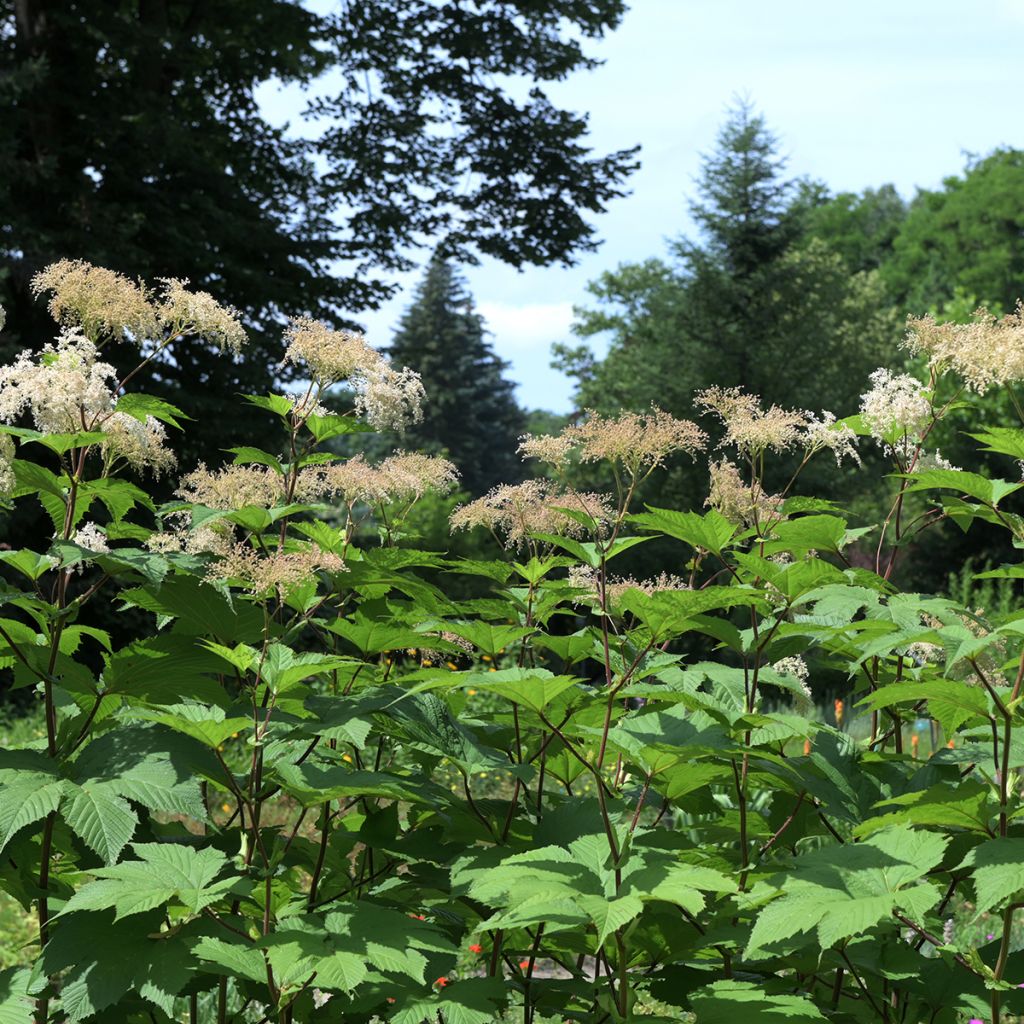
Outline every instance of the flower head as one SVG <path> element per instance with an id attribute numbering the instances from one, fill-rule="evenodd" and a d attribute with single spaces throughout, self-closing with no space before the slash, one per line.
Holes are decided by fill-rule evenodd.
<path id="1" fill-rule="evenodd" d="M 577 537 L 587 535 L 589 529 L 566 510 L 577 511 L 599 524 L 609 522 L 614 516 L 609 496 L 572 491 L 556 492 L 544 481 L 534 479 L 515 485 L 499 485 L 482 497 L 455 509 L 450 518 L 452 529 L 471 529 L 478 526 L 484 526 L 501 536 L 508 547 L 522 546 L 532 533 L 546 533 Z"/>
<path id="2" fill-rule="evenodd" d="M 115 411 L 99 424 L 105 438 L 100 447 L 111 462 L 120 458 L 138 470 L 150 468 L 156 477 L 176 464 L 176 457 L 171 449 L 166 446 L 167 436 L 165 426 L 151 415 L 142 420 L 128 414 Z"/>
<path id="3" fill-rule="evenodd" d="M 957 373 L 971 389 L 982 395 L 991 387 L 1024 380 L 1024 304 L 1018 301 L 1016 310 L 1000 319 L 983 307 L 977 310 L 969 324 L 938 323 L 930 316 L 908 318 L 908 331 L 903 343 L 913 354 L 926 354 L 931 367 L 939 372 L 950 369 Z"/>
<path id="4" fill-rule="evenodd" d="M 849 426 L 837 424 L 834 414 L 824 410 L 819 417 L 812 413 L 807 414 L 803 443 L 806 451 L 810 454 L 829 449 L 833 454 L 837 465 L 841 465 L 844 458 L 849 457 L 860 466 L 861 460 L 856 448 L 856 434 Z"/>
<path id="5" fill-rule="evenodd" d="M 34 295 L 50 293 L 48 308 L 54 319 L 65 327 L 78 329 L 94 342 L 104 338 L 119 339 L 126 335 L 140 343 L 161 334 L 159 317 L 143 286 L 109 269 L 94 266 L 84 261 L 63 259 L 49 265 L 33 277 L 31 287 Z"/>
<path id="6" fill-rule="evenodd" d="M 55 345 L 47 344 L 37 356 L 27 350 L 20 353 L 13 364 L 0 368 L 0 421 L 11 424 L 26 410 L 30 412 L 37 430 L 47 433 L 69 433 L 91 429 L 100 417 L 113 411 L 115 404 L 113 385 L 118 378 L 114 367 L 97 359 L 97 346 L 78 330 L 69 328 L 62 331 Z"/>
<path id="7" fill-rule="evenodd" d="M 188 280 L 160 279 L 163 287 L 162 302 L 158 312 L 163 323 L 172 334 L 193 335 L 201 337 L 223 349 L 238 353 L 247 340 L 247 335 L 239 319 L 240 315 L 234 308 L 220 304 L 209 293 L 201 291 L 189 291 L 186 287 Z"/>
<path id="8" fill-rule="evenodd" d="M 271 590 L 278 590 L 286 593 L 314 577 L 317 571 L 342 571 L 345 565 L 339 556 L 311 544 L 294 550 L 279 550 L 269 555 L 263 555 L 247 545 L 237 544 L 209 566 L 207 574 L 211 580 L 239 581 L 250 592 L 259 595 Z"/>
<path id="9" fill-rule="evenodd" d="M 276 471 L 269 467 L 249 465 L 228 465 L 215 472 L 208 470 L 204 463 L 200 463 L 198 467 L 180 479 L 177 493 L 183 500 L 221 511 L 233 511 L 245 506 L 272 507 L 284 501 L 284 488 L 282 479 Z"/>
<path id="10" fill-rule="evenodd" d="M 782 504 L 782 499 L 766 492 L 758 485 L 750 486 L 745 483 L 737 466 L 724 457 L 718 462 L 709 464 L 710 488 L 705 505 L 714 509 L 731 522 L 749 526 L 765 522 L 778 514 Z"/>
<path id="11" fill-rule="evenodd" d="M 73 543 L 94 553 L 101 554 L 109 553 L 110 549 L 107 542 L 107 537 L 95 523 L 89 522 L 84 524 L 78 529 L 73 538 Z"/>
<path id="12" fill-rule="evenodd" d="M 801 411 L 790 411 L 774 405 L 766 409 L 762 408 L 759 397 L 743 392 L 739 387 L 725 388 L 715 386 L 698 393 L 695 399 L 697 405 L 716 415 L 726 428 L 720 447 L 733 446 L 747 456 L 768 450 L 782 452 L 800 445 L 808 424 L 808 414 Z"/>
<path id="13" fill-rule="evenodd" d="M 662 464 L 668 455 L 681 451 L 692 455 L 703 448 L 706 442 L 706 435 L 691 421 L 678 419 L 659 409 L 653 408 L 646 413 L 625 412 L 616 417 L 607 417 L 590 410 L 582 422 L 567 428 L 559 435 L 524 435 L 518 448 L 525 458 L 535 458 L 559 467 L 566 465 L 575 452 L 583 463 L 603 461 L 620 464 L 635 475 L 642 469 L 652 469 Z"/>
<path id="14" fill-rule="evenodd" d="M 921 437 L 931 417 L 931 407 L 925 387 L 915 378 L 906 374 L 895 374 L 881 367 L 870 375 L 871 389 L 861 396 L 861 414 L 865 424 L 873 437 L 884 444 L 891 444 L 893 439 L 906 438 L 916 440 Z"/>
<path id="15" fill-rule="evenodd" d="M 307 369 L 314 381 L 323 388 L 347 379 L 359 372 L 363 373 L 383 362 L 383 356 L 369 345 L 362 334 L 346 330 L 333 330 L 322 322 L 308 318 L 294 318 L 286 329 L 284 337 L 287 344 L 284 361 Z"/>

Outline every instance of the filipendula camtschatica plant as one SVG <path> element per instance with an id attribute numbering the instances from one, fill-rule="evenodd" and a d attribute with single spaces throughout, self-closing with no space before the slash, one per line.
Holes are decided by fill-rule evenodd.
<path id="1" fill-rule="evenodd" d="M 99 268 L 63 261 L 36 279 L 60 328 L 56 340 L 0 371 L 0 487 L 6 503 L 36 503 L 54 529 L 46 550 L 4 550 L 0 653 L 12 686 L 34 689 L 45 715 L 45 738 L 0 751 L 0 885 L 37 918 L 37 938 L 0 977 L 0 1021 L 20 1022 L 368 1022 L 404 1024 L 678 1021 L 991 1021 L 1024 1011 L 1024 962 L 1014 946 L 1024 897 L 1020 724 L 1024 620 L 1009 603 L 996 614 L 896 587 L 899 553 L 938 521 L 996 523 L 1024 547 L 1018 482 L 951 467 L 928 441 L 950 406 L 1024 377 L 1024 330 L 1014 317 L 957 327 L 912 321 L 907 345 L 928 360 L 927 379 L 879 370 L 853 417 L 778 408 L 732 387 L 698 395 L 705 428 L 658 410 L 586 416 L 556 437 L 524 437 L 522 455 L 547 473 L 456 508 L 451 528 L 490 530 L 506 557 L 465 561 L 417 548 L 406 524 L 418 500 L 456 487 L 457 469 L 444 459 L 400 451 L 378 462 L 338 456 L 331 440 L 372 428 L 401 429 L 427 399 L 414 372 L 393 367 L 359 335 L 298 319 L 285 332 L 282 357 L 306 383 L 298 392 L 246 397 L 248 414 L 278 417 L 285 441 L 278 452 L 236 447 L 223 467 L 177 467 L 167 436 L 186 421 L 180 410 L 140 393 L 105 360 L 112 346 L 136 346 L 151 370 L 202 338 L 246 358 L 238 316 L 180 281 L 151 289 Z M 813 459 L 857 459 L 857 442 L 881 445 L 893 462 L 893 503 L 882 523 L 850 525 L 832 501 L 799 492 L 802 469 Z M 709 486 L 688 511 L 635 506 L 638 486 L 678 458 L 707 460 Z M 658 536 L 675 552 L 651 580 L 620 570 L 628 550 Z M 811 698 L 819 673 L 850 680 L 833 724 L 820 721 Z M 1024 460 L 1021 428 L 979 422 L 976 435 L 989 451 Z M 101 601 L 141 627 L 116 641 L 89 621 Z M 445 590 L 454 573 L 484 581 L 490 594 L 455 601 Z M 144 488 L 153 474 L 175 475 L 176 500 L 157 505 Z M 574 486 L 581 464 L 608 492 Z M 1012 564 L 986 574 L 1018 580 L 1024 570 Z"/>

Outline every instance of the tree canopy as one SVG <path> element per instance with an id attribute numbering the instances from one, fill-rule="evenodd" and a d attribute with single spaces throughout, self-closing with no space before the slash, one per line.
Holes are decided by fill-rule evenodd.
<path id="1" fill-rule="evenodd" d="M 618 25 L 624 11 L 623 0 L 557 0 L 515 5 L 489 0 L 468 7 L 429 0 L 353 0 L 337 13 L 321 15 L 295 0 L 221 0 L 213 5 L 184 0 L 134 0 L 119 4 L 17 0 L 0 15 L 0 102 L 5 118 L 0 150 L 0 301 L 11 313 L 10 347 L 42 343 L 48 330 L 28 295 L 30 276 L 55 257 L 81 257 L 146 278 L 181 277 L 221 298 L 230 295 L 253 331 L 254 345 L 245 363 L 231 362 L 196 344 L 186 359 L 160 367 L 163 388 L 199 414 L 214 414 L 227 393 L 267 388 L 280 357 L 279 324 L 292 313 L 348 322 L 392 293 L 388 274 L 412 267 L 418 248 L 427 243 L 466 263 L 482 252 L 516 266 L 572 260 L 597 242 L 588 216 L 622 193 L 636 151 L 595 154 L 587 147 L 587 117 L 557 107 L 544 87 L 595 65 L 585 45 Z M 294 128 L 270 123 L 259 103 L 259 88 L 279 84 L 309 89 L 308 116 Z"/>

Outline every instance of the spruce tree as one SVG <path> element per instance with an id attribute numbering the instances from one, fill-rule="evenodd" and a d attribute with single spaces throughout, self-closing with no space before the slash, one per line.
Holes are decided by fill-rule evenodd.
<path id="1" fill-rule="evenodd" d="M 525 417 L 514 396 L 514 384 L 503 376 L 509 365 L 493 352 L 482 317 L 475 311 L 472 297 L 460 273 L 439 253 L 431 261 L 411 303 L 401 319 L 389 350 L 392 361 L 420 372 L 428 396 L 423 421 L 408 432 L 404 443 L 446 453 L 459 468 L 463 488 L 477 496 L 496 484 L 520 478 L 522 471 L 516 452 L 519 437 L 525 430 Z"/>

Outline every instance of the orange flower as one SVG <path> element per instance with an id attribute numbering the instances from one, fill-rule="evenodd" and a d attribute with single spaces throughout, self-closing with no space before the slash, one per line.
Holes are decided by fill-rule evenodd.
<path id="1" fill-rule="evenodd" d="M 408 916 L 414 919 L 422 921 L 426 920 L 425 915 L 421 914 L 409 913 Z"/>
<path id="2" fill-rule="evenodd" d="M 483 949 L 482 945 L 474 943 L 468 946 L 469 951 L 476 954 L 482 953 Z"/>
<path id="3" fill-rule="evenodd" d="M 805 740 L 803 750 L 805 755 L 809 755 L 811 752 L 811 742 L 809 738 Z"/>
<path id="4" fill-rule="evenodd" d="M 446 987 L 449 983 L 449 978 L 441 976 L 435 980 L 434 985 L 441 988 Z"/>
<path id="5" fill-rule="evenodd" d="M 396 1001 L 396 997 L 391 996 L 387 996 L 389 997 L 386 997 L 386 1002 L 390 1004 L 394 1004 Z"/>
<path id="6" fill-rule="evenodd" d="M 520 961 L 519 965 L 520 969 L 527 970 L 531 961 L 529 959 L 525 959 Z"/>
<path id="7" fill-rule="evenodd" d="M 911 738 L 911 751 L 914 758 L 918 758 L 919 748 L 919 736 L 915 733 Z"/>
<path id="8" fill-rule="evenodd" d="M 951 738 L 948 742 L 947 745 L 948 748 L 953 749 L 954 747 L 954 739 Z"/>
<path id="9" fill-rule="evenodd" d="M 842 724 L 844 709 L 844 702 L 840 699 L 835 699 L 834 704 L 835 719 L 837 726 Z"/>

